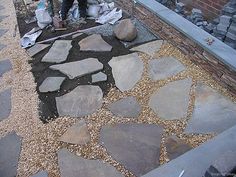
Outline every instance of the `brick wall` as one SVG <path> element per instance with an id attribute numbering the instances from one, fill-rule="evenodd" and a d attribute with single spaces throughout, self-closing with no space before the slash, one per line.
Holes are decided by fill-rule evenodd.
<path id="1" fill-rule="evenodd" d="M 223 7 L 229 0 L 193 0 L 192 2 L 192 6 L 198 8 L 202 10 L 207 17 L 212 18 L 213 18 L 219 15 Z"/>
<path id="2" fill-rule="evenodd" d="M 181 50 L 185 55 L 189 56 L 190 59 L 199 66 L 203 68 L 204 70 L 208 71 L 211 76 L 229 91 L 236 96 L 236 71 L 232 69 L 227 65 L 223 63 L 202 48 L 184 35 L 163 21 L 154 14 L 145 8 L 139 5 L 136 5 L 135 8 L 132 8 L 132 0 L 116 0 L 117 4 L 121 6 L 125 10 L 131 14 L 133 11 L 133 15 L 144 23 L 154 32 L 162 38 Z"/>

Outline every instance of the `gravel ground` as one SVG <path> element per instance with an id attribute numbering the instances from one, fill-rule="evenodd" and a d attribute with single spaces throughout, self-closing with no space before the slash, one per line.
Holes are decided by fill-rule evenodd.
<path id="1" fill-rule="evenodd" d="M 201 81 L 214 88 L 235 102 L 236 98 L 231 95 L 223 88 L 216 83 L 209 75 L 193 63 L 177 49 L 168 44 L 164 44 L 159 52 L 154 57 L 167 56 L 173 56 L 179 59 L 187 68 L 187 70 L 167 80 L 159 82 L 153 82 L 148 78 L 147 71 L 143 74 L 142 80 L 137 84 L 135 88 L 128 92 L 121 93 L 118 89 L 112 88 L 105 99 L 103 108 L 96 113 L 85 118 L 91 134 L 91 142 L 84 146 L 70 145 L 58 141 L 58 138 L 73 124 L 79 120 L 66 117 L 59 118 L 54 121 L 44 124 L 40 121 L 38 113 L 38 97 L 36 91 L 36 85 L 28 63 L 29 57 L 23 49 L 19 45 L 19 35 L 18 31 L 16 37 L 12 37 L 15 29 L 16 19 L 13 5 L 11 1 L 4 1 L 5 9 L 3 13 L 10 16 L 1 22 L 1 26 L 10 30 L 0 39 L 2 44 L 6 44 L 8 47 L 0 52 L 0 59 L 10 58 L 13 65 L 13 69 L 10 73 L 5 74 L 1 81 L 0 87 L 0 91 L 10 87 L 12 88 L 12 111 L 9 118 L 0 123 L 0 138 L 4 136 L 11 131 L 15 131 L 18 135 L 23 137 L 23 141 L 18 170 L 18 176 L 27 177 L 35 173 L 40 170 L 47 170 L 50 177 L 55 177 L 59 176 L 59 171 L 57 161 L 57 151 L 65 146 L 72 152 L 85 158 L 94 159 L 100 159 L 111 164 L 126 176 L 134 176 L 120 164 L 114 160 L 98 142 L 100 129 L 103 125 L 114 124 L 120 122 L 129 122 L 146 123 L 162 125 L 165 129 L 162 140 L 162 146 L 160 162 L 163 164 L 168 161 L 164 145 L 165 137 L 171 134 L 175 134 L 186 142 L 195 147 L 213 137 L 215 135 L 184 135 L 183 130 L 186 126 L 187 121 L 191 116 L 193 108 L 194 98 L 194 89 L 197 81 Z M 157 117 L 151 109 L 147 105 L 150 95 L 155 91 L 169 82 L 185 78 L 190 76 L 193 80 L 191 92 L 191 99 L 188 114 L 188 118 L 174 121 L 164 121 Z M 129 119 L 116 119 L 107 108 L 108 104 L 128 95 L 136 96 L 142 107 L 142 112 L 137 120 Z M 147 63 L 150 58 L 146 55 L 140 54 L 147 68 Z"/>

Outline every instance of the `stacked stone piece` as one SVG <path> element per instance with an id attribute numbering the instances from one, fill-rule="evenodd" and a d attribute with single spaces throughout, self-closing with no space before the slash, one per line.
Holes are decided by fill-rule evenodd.
<path id="1" fill-rule="evenodd" d="M 218 38 L 218 39 L 222 41 L 224 40 L 229 27 L 231 22 L 231 17 L 226 15 L 222 15 L 220 18 L 219 24 L 216 27 L 213 31 L 214 31 L 214 36 Z"/>
<path id="2" fill-rule="evenodd" d="M 235 14 L 232 18 L 232 21 L 228 29 L 228 31 L 226 35 L 225 42 L 225 43 L 235 49 L 236 49 L 236 16 Z"/>
<path id="3" fill-rule="evenodd" d="M 185 13 L 185 4 L 181 2 L 177 3 L 176 4 L 175 12 L 181 15 L 184 15 Z"/>
<path id="4" fill-rule="evenodd" d="M 193 8 L 192 11 L 191 16 L 188 16 L 187 19 L 191 21 L 193 23 L 199 27 L 203 29 L 204 27 L 208 25 L 208 22 L 204 20 L 203 14 L 201 10 L 199 9 Z"/>

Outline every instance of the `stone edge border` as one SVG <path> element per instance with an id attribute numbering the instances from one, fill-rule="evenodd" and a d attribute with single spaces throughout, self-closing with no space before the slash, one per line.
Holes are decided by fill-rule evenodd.
<path id="1" fill-rule="evenodd" d="M 216 81 L 217 81 L 224 87 L 233 94 L 236 95 L 236 60 L 233 58 L 236 58 L 236 51 L 219 40 L 196 26 L 179 15 L 161 4 L 154 0 L 138 0 L 134 7 L 133 4 L 134 4 L 133 0 L 116 0 L 117 4 L 142 22 L 149 27 L 151 31 L 152 31 L 162 38 L 181 50 L 185 55 L 188 55 L 191 60 L 198 65 L 209 72 Z M 211 37 L 216 41 L 212 45 L 208 45 L 204 39 Z"/>

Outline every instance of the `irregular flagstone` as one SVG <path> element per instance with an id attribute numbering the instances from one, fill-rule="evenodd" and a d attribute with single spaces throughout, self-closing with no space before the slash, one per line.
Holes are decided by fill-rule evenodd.
<path id="1" fill-rule="evenodd" d="M 5 60 L 0 60 L 0 77 L 5 73 L 11 70 L 12 69 L 12 65 L 9 59 Z"/>
<path id="2" fill-rule="evenodd" d="M 132 51 L 137 51 L 145 53 L 153 57 L 155 53 L 159 51 L 163 43 L 163 40 L 158 40 L 150 42 L 149 42 L 145 44 L 129 49 Z"/>
<path id="3" fill-rule="evenodd" d="M 71 40 L 56 40 L 52 46 L 47 54 L 43 57 L 42 62 L 59 63 L 63 62 L 64 60 L 65 62 L 69 53 L 69 51 L 72 47 L 71 42 Z"/>
<path id="4" fill-rule="evenodd" d="M 123 175 L 119 172 L 112 166 L 99 160 L 88 160 L 81 157 L 79 157 L 71 153 L 66 149 L 61 149 L 58 153 L 58 160 L 61 176 L 62 177 L 111 177 L 122 177 Z"/>
<path id="5" fill-rule="evenodd" d="M 103 93 L 99 86 L 86 85 L 82 85 L 84 86 L 79 86 L 77 87 L 69 93 L 64 95 L 60 97 L 56 97 L 56 103 L 58 112 L 60 116 L 64 116 L 81 117 L 91 114 L 95 112 L 102 107 L 103 95 Z"/>
<path id="6" fill-rule="evenodd" d="M 63 142 L 74 144 L 84 145 L 85 144 L 89 142 L 91 137 L 87 126 L 85 121 L 83 120 L 80 121 L 71 127 L 61 136 L 59 140 Z"/>
<path id="7" fill-rule="evenodd" d="M 13 177 L 17 176 L 17 172 L 18 162 L 20 154 L 21 148 L 21 137 L 20 137 L 14 133 L 11 133 L 0 139 L 0 176 L 3 177 Z"/>
<path id="8" fill-rule="evenodd" d="M 98 73 L 93 75 L 92 76 L 92 83 L 101 82 L 102 81 L 106 81 L 107 79 L 107 75 L 101 72 Z"/>
<path id="9" fill-rule="evenodd" d="M 0 37 L 1 37 L 9 30 L 6 29 L 0 29 Z"/>
<path id="10" fill-rule="evenodd" d="M 109 105 L 108 109 L 115 115 L 119 117 L 136 118 L 138 117 L 141 111 L 141 107 L 139 103 L 137 101 L 135 97 L 131 96 L 130 97 L 124 98 L 115 102 L 110 105 Z"/>
<path id="11" fill-rule="evenodd" d="M 47 77 L 39 87 L 39 91 L 43 93 L 44 91 L 44 93 L 47 92 L 53 92 L 59 90 L 61 85 L 65 79 L 65 77 Z"/>
<path id="12" fill-rule="evenodd" d="M 188 78 L 186 79 L 172 82 L 162 87 L 156 92 L 152 95 L 149 101 L 149 107 L 161 118 L 166 120 L 170 120 L 183 118 L 187 116 L 187 112 L 190 98 L 189 94 L 191 87 L 192 83 L 192 79 Z"/>
<path id="13" fill-rule="evenodd" d="M 104 145 L 112 157 L 123 165 L 129 170 L 137 176 L 140 176 L 146 173 L 159 166 L 160 147 L 163 128 L 157 125 L 141 124 L 129 123 L 131 124 L 125 124 L 109 125 L 102 128 L 101 133 L 100 139 L 100 143 Z"/>
<path id="14" fill-rule="evenodd" d="M 143 72 L 144 66 L 143 62 L 139 57 L 137 53 L 131 53 L 133 54 L 123 55 L 125 56 L 114 57 L 109 61 L 109 65 L 110 65 L 112 69 L 112 73 L 115 81 L 116 87 L 120 89 L 119 90 L 123 92 L 132 89 L 135 85 L 141 78 Z"/>
<path id="15" fill-rule="evenodd" d="M 6 45 L 0 43 L 0 51 L 6 47 Z"/>
<path id="16" fill-rule="evenodd" d="M 220 133 L 227 129 L 228 129 L 233 126 L 236 125 L 236 104 L 231 101 L 227 98 L 220 94 L 215 90 L 207 86 L 202 83 L 198 83 L 196 89 L 196 94 L 195 105 L 192 118 L 188 123 L 188 125 L 186 129 L 185 130 L 186 133 Z"/>
<path id="17" fill-rule="evenodd" d="M 101 35 L 97 34 L 93 34 L 93 35 L 87 37 L 79 42 L 81 52 L 82 51 L 91 51 L 100 52 L 104 52 L 108 51 L 107 52 L 112 50 L 112 46 L 110 45 L 102 39 Z"/>
<path id="18" fill-rule="evenodd" d="M 35 56 L 37 54 L 50 46 L 49 44 L 38 44 L 36 43 L 35 45 L 28 49 L 27 50 L 27 51 L 30 56 L 31 57 Z"/>
<path id="19" fill-rule="evenodd" d="M 184 142 L 184 141 L 180 139 L 176 136 L 170 136 L 166 139 L 165 144 L 167 152 L 167 155 L 170 160 L 172 160 L 183 154 L 192 149 L 192 147 Z"/>
<path id="20" fill-rule="evenodd" d="M 7 90 L 0 92 L 0 121 L 6 118 L 8 118 L 9 114 L 10 116 L 11 108 L 11 89 L 7 89 Z"/>
<path id="21" fill-rule="evenodd" d="M 137 45 L 140 44 L 151 41 L 156 40 L 157 38 L 154 34 L 143 25 L 139 20 L 135 19 L 136 20 L 132 20 L 136 27 L 138 33 L 136 39 L 131 42 L 127 42 L 121 41 L 124 45 L 127 48 L 131 46 Z"/>
<path id="22" fill-rule="evenodd" d="M 113 35 L 113 31 L 114 25 L 112 25 L 108 23 L 105 23 L 107 24 L 97 26 L 83 30 L 84 33 L 88 35 L 97 34 L 101 34 L 103 36 L 111 36 Z"/>
<path id="23" fill-rule="evenodd" d="M 41 171 L 32 176 L 30 177 L 48 177 L 48 175 L 47 171 Z"/>
<path id="24" fill-rule="evenodd" d="M 175 75 L 179 73 L 184 70 L 185 70 L 185 66 L 180 62 L 176 59 L 172 57 L 163 57 L 163 58 L 151 60 L 149 62 L 149 75 L 151 79 L 155 81 L 160 80 L 166 79 Z"/>
<path id="25" fill-rule="evenodd" d="M 73 78 L 84 76 L 84 75 L 93 73 L 99 71 L 103 69 L 103 65 L 102 63 L 97 60 L 99 59 L 93 58 L 90 58 L 79 61 L 62 64 L 54 65 L 50 66 L 50 69 L 54 70 L 58 70 L 69 77 L 71 79 L 75 79 Z"/>

